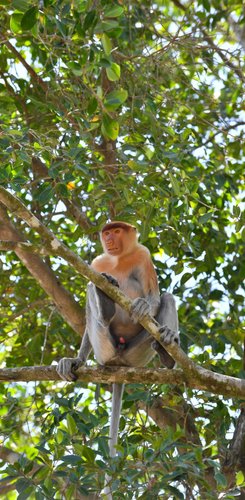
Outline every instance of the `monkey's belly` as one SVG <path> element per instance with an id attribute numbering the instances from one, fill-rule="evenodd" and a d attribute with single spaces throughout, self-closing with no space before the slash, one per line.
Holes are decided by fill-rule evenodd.
<path id="1" fill-rule="evenodd" d="M 142 326 L 138 323 L 133 323 L 129 316 L 127 315 L 120 315 L 120 313 L 116 314 L 113 320 L 110 325 L 110 330 L 114 338 L 117 338 L 124 337 L 126 341 L 132 338 L 138 334 L 142 329 Z"/>

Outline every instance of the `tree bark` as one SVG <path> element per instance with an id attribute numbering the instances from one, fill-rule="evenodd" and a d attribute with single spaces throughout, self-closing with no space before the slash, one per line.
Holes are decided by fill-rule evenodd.
<path id="1" fill-rule="evenodd" d="M 211 384 L 209 375 L 205 380 L 205 376 L 201 381 L 193 377 L 189 377 L 188 371 L 186 372 L 180 369 L 169 370 L 164 368 L 154 369 L 149 368 L 119 367 L 98 367 L 96 366 L 92 367 L 86 366 L 78 369 L 76 373 L 78 377 L 77 380 L 86 383 L 90 382 L 101 383 L 121 383 L 170 384 L 186 386 L 198 390 L 202 390 L 230 397 L 245 398 L 245 380 L 236 379 L 232 377 L 225 376 L 206 371 L 213 375 L 212 386 L 212 391 L 210 386 Z M 50 366 L 35 366 L 15 368 L 6 368 L 0 369 L 0 380 L 8 382 L 13 381 L 61 381 L 54 364 Z M 216 376 L 222 377 L 217 381 Z"/>
<path id="2" fill-rule="evenodd" d="M 26 250 L 24 244 L 23 246 L 16 244 L 14 250 L 16 254 L 24 265 L 46 293 L 51 297 L 57 309 L 66 322 L 72 327 L 75 332 L 82 336 L 84 331 L 85 321 L 84 309 L 76 302 L 72 296 L 60 283 L 51 269 L 39 256 Z M 14 242 L 24 241 L 25 237 L 18 232 L 14 227 L 9 218 L 4 207 L 0 205 L 0 238 L 4 240 L 11 240 Z"/>

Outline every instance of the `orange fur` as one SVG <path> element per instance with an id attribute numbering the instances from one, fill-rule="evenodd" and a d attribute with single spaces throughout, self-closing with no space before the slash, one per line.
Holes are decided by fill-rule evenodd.
<path id="1" fill-rule="evenodd" d="M 101 235 L 102 245 L 104 249 L 104 253 L 94 259 L 91 265 L 96 271 L 106 273 L 111 275 L 118 281 L 120 289 L 128 296 L 132 299 L 139 297 L 143 297 L 148 301 L 152 308 L 151 314 L 155 317 L 159 303 L 160 298 L 157 277 L 150 255 L 149 250 L 138 242 L 136 231 L 134 227 L 129 225 L 123 228 L 118 222 L 113 225 L 103 228 Z M 111 325 L 114 335 L 118 337 L 122 334 L 127 339 L 134 337 L 142 328 L 139 324 L 135 324 L 126 312 L 116 305 L 116 313 Z"/>

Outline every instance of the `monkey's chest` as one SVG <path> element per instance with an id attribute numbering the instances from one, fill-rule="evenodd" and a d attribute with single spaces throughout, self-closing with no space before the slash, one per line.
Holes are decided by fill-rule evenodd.
<path id="1" fill-rule="evenodd" d="M 135 270 L 134 272 L 132 272 L 128 275 L 120 275 L 116 276 L 117 281 L 118 279 L 119 287 L 126 295 L 132 299 L 134 299 L 138 297 L 144 297 L 144 289 L 138 274 Z"/>
<path id="2" fill-rule="evenodd" d="M 116 303 L 116 313 L 112 322 L 110 326 L 111 326 L 112 334 L 118 338 L 122 336 L 127 340 L 133 337 L 142 329 L 141 325 L 134 323 L 128 313 L 118 305 Z M 123 278 L 121 280 L 117 278 L 118 280 L 120 289 L 132 300 L 138 297 L 144 297 L 144 293 L 143 288 L 139 280 L 134 277 L 136 276 L 130 275 L 127 279 Z"/>

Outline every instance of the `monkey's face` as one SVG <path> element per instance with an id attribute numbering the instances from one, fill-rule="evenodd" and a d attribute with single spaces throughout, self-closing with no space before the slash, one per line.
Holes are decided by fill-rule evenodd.
<path id="1" fill-rule="evenodd" d="M 110 255 L 115 255 L 115 256 L 119 255 L 123 252 L 124 248 L 124 245 L 126 241 L 127 233 L 123 228 L 117 227 L 118 228 L 114 228 L 106 230 L 102 233 L 102 244 L 105 251 L 107 253 Z"/>

